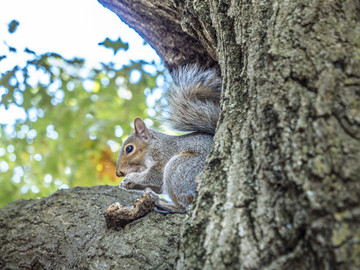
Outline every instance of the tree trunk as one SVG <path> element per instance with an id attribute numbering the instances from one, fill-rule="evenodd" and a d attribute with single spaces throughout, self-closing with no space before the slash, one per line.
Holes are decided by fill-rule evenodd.
<path id="1" fill-rule="evenodd" d="M 311 1 L 226 1 L 204 0 L 189 1 L 167 0 L 98 0 L 113 10 L 126 22 L 140 33 L 158 52 L 170 69 L 189 63 L 220 67 L 223 79 L 222 110 L 214 143 L 214 148 L 199 179 L 198 192 L 177 249 L 179 225 L 184 216 L 151 214 L 120 231 L 106 230 L 103 209 L 126 194 L 116 188 L 100 187 L 76 189 L 58 192 L 48 198 L 11 204 L 0 211 L 0 268 L 11 269 L 17 268 L 34 269 L 48 268 L 125 269 L 149 268 L 156 269 L 173 269 L 175 260 L 179 269 L 360 269 L 360 56 L 360 4 L 357 0 Z M 130 203 L 136 196 L 131 196 L 121 203 Z"/>
<path id="2" fill-rule="evenodd" d="M 122 191 L 118 187 L 102 186 L 87 188 L 77 188 L 59 191 L 48 197 L 29 201 L 21 200 L 10 204 L 0 209 L 0 269 L 121 269 L 172 269 L 174 266 L 181 224 L 183 219 L 182 215 L 164 215 L 152 212 L 145 217 L 126 226 L 122 230 L 118 231 L 106 227 L 104 211 L 110 204 L 119 201 L 124 204 L 130 204 L 140 195 Z"/>
<path id="3" fill-rule="evenodd" d="M 178 269 L 229 269 L 355 269 L 360 267 L 360 85 L 360 7 L 358 1 L 226 1 L 204 0 L 191 1 L 123 0 L 99 0 L 105 5 L 117 12 L 121 18 L 141 33 L 157 49 L 153 42 L 162 44 L 163 39 L 158 39 L 159 33 L 167 38 L 165 52 L 160 53 L 166 63 L 171 62 L 171 67 L 194 61 L 191 53 L 177 41 L 186 40 L 191 35 L 210 57 L 219 63 L 223 79 L 222 112 L 215 139 L 213 151 L 201 176 L 196 199 L 182 237 L 178 261 Z M 172 21 L 171 29 L 176 29 L 175 38 L 172 31 L 162 32 L 168 16 L 177 19 Z M 159 27 L 148 27 L 142 23 L 155 18 Z M 176 49 L 181 57 L 181 61 L 166 54 Z M 130 23 L 128 17 L 136 17 L 137 22 Z M 132 13 L 125 16 L 118 10 Z M 208 61 L 204 60 L 200 64 L 207 65 Z"/>

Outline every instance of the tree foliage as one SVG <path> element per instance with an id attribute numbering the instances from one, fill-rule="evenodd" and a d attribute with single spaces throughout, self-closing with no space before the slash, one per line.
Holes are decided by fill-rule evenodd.
<path id="1" fill-rule="evenodd" d="M 137 116 L 148 119 L 148 109 L 145 94 L 150 95 L 157 90 L 158 76 L 162 74 L 162 68 L 152 63 L 142 62 L 133 62 L 119 69 L 112 63 L 103 63 L 98 68 L 89 68 L 83 59 L 64 59 L 61 55 L 54 53 L 38 55 L 27 48 L 25 52 L 33 55 L 33 59 L 28 61 L 24 67 L 16 66 L 0 76 L 0 108 L 3 113 L 5 108 L 12 112 L 16 112 L 17 120 L 14 124 L 7 125 L 0 123 L 0 200 L 0 207 L 19 198 L 31 198 L 48 195 L 60 188 L 101 184 L 118 183 L 115 173 L 115 161 L 122 139 L 131 132 L 130 122 Z M 115 53 L 120 49 L 127 50 L 128 46 L 119 40 L 113 42 L 107 39 L 103 43 Z M 151 108 L 151 116 L 155 115 L 156 108 Z M 9 25 L 9 31 L 17 28 Z M 147 123 L 154 123 L 149 118 Z M 9 45 L 9 52 L 13 49 Z M 145 72 L 151 68 L 152 72 Z"/>

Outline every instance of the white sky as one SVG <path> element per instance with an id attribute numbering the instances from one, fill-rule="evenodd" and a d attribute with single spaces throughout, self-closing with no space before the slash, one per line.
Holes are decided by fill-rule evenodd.
<path id="1" fill-rule="evenodd" d="M 69 59 L 76 57 L 84 58 L 88 66 L 95 66 L 100 62 L 113 62 L 119 65 L 127 64 L 129 59 L 150 61 L 155 60 L 158 64 L 160 60 L 155 51 L 148 45 L 144 47 L 142 38 L 119 19 L 116 14 L 105 8 L 95 0 L 64 0 L 60 1 L 42 0 L 0 0 L 0 55 L 6 54 L 7 58 L 0 61 L 0 73 L 12 69 L 15 65 L 24 66 L 27 60 L 33 58 L 29 54 L 22 52 L 26 47 L 38 54 L 49 52 L 55 52 Z M 126 53 L 120 51 L 114 56 L 113 51 L 97 44 L 104 41 L 106 37 L 116 41 L 120 36 L 123 42 L 129 42 L 130 48 Z M 17 115 L 15 111 L 7 112 L 0 103 L 0 123 L 13 124 Z M 15 19 L 20 23 L 15 33 L 11 34 L 8 31 L 8 24 Z M 17 53 L 8 53 L 8 47 L 4 44 L 5 40 L 8 45 L 17 48 Z"/>
<path id="2" fill-rule="evenodd" d="M 112 61 L 119 64 L 127 63 L 129 58 L 135 60 L 142 59 L 150 61 L 154 59 L 159 59 L 155 52 L 148 46 L 143 46 L 143 41 L 136 33 L 123 23 L 119 19 L 116 14 L 105 8 L 95 0 L 65 0 L 61 1 L 41 0 L 0 0 L 0 54 L 5 54 L 8 50 L 4 43 L 4 39 L 9 45 L 18 48 L 17 53 L 0 62 L 0 72 L 4 71 L 12 66 L 16 57 L 17 64 L 21 64 L 25 54 L 20 53 L 26 47 L 34 51 L 39 54 L 51 51 L 58 53 L 66 58 L 73 58 L 74 56 L 85 58 L 89 64 L 94 65 L 100 61 L 105 62 Z M 117 40 L 119 35 L 124 42 L 130 42 L 130 49 L 127 54 L 119 53 L 114 57 L 112 50 L 97 45 L 107 37 L 113 40 Z M 16 32 L 12 34 L 8 33 L 8 23 L 14 19 L 18 20 L 20 24 Z"/>

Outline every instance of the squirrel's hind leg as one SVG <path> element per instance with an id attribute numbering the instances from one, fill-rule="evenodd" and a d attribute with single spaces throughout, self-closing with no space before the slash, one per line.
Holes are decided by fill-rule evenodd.
<path id="1" fill-rule="evenodd" d="M 162 192 L 169 195 L 173 203 L 177 208 L 182 209 L 186 212 L 192 202 L 195 195 L 196 188 L 196 184 L 195 179 L 203 167 L 205 157 L 197 153 L 186 151 L 187 152 L 182 152 L 171 158 L 167 164 L 164 171 L 163 186 Z"/>

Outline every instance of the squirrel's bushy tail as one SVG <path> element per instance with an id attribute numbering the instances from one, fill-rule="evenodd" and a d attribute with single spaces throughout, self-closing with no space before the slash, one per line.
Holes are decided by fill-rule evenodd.
<path id="1" fill-rule="evenodd" d="M 173 128 L 180 131 L 194 131 L 212 134 L 214 134 L 220 111 L 221 79 L 216 69 L 206 69 L 193 65 L 188 65 L 181 67 L 172 73 L 173 83 L 166 93 L 166 97 L 168 102 L 169 116 L 167 120 L 171 126 Z"/>

